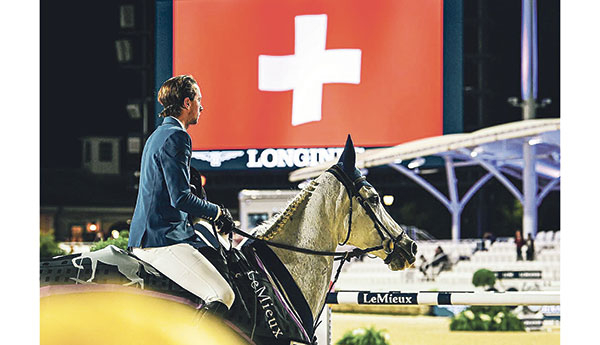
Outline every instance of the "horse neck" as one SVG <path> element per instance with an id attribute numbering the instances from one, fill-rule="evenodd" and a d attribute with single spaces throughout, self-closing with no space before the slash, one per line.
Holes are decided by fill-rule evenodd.
<path id="1" fill-rule="evenodd" d="M 340 203 L 345 199 L 341 197 L 343 191 L 338 181 L 332 176 L 326 174 L 313 182 L 313 186 L 306 189 L 300 193 L 310 193 L 303 198 L 301 194 L 295 198 L 281 215 L 263 233 L 274 242 L 289 244 L 297 247 L 323 251 L 334 251 L 340 239 L 345 217 L 338 211 Z M 333 265 L 333 257 L 327 256 L 309 255 L 288 250 L 273 248 L 276 254 L 291 274 L 307 301 L 314 317 L 319 311 L 325 300 L 331 276 Z"/>

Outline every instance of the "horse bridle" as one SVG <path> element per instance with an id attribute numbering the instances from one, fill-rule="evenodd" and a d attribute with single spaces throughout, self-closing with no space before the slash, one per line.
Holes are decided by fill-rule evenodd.
<path id="1" fill-rule="evenodd" d="M 326 171 L 335 176 L 338 181 L 340 181 L 345 188 L 350 201 L 349 212 L 349 217 L 347 234 L 345 240 L 340 245 L 346 244 L 349 240 L 352 229 L 352 201 L 355 197 L 359 203 L 373 222 L 375 228 L 382 240 L 381 247 L 387 256 L 384 260 L 384 264 L 389 264 L 392 260 L 395 254 L 401 255 L 411 264 L 415 261 L 410 262 L 410 258 L 414 258 L 413 254 L 406 251 L 402 246 L 403 242 L 402 238 L 405 233 L 404 229 L 398 236 L 394 237 L 393 235 L 376 215 L 372 208 L 359 192 L 361 185 L 366 179 L 363 175 L 353 181 L 339 165 L 334 165 Z M 388 236 L 387 238 L 384 233 Z"/>

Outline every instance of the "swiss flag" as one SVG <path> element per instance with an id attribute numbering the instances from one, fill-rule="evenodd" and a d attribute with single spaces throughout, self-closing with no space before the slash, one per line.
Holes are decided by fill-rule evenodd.
<path id="1" fill-rule="evenodd" d="M 200 84 L 204 108 L 198 124 L 189 128 L 195 150 L 340 146 L 350 132 L 358 146 L 389 146 L 424 137 L 441 135 L 443 129 L 442 108 L 443 0 L 337 1 L 278 0 L 226 1 L 200 0 L 175 0 L 173 6 L 173 75 L 192 74 Z"/>

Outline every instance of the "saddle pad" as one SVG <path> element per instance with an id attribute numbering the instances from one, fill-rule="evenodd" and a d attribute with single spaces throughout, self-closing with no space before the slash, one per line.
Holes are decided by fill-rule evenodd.
<path id="1" fill-rule="evenodd" d="M 312 315 L 305 299 L 289 273 L 271 249 L 261 243 L 253 242 L 247 242 L 240 250 L 234 249 L 227 252 L 229 275 L 232 281 L 232 286 L 236 295 L 236 299 L 226 318 L 244 331 L 252 341 L 262 344 L 288 344 L 293 341 L 311 345 L 314 335 Z"/>

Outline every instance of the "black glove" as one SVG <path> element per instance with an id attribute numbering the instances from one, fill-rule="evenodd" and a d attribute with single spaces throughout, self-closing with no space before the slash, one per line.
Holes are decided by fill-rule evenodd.
<path id="1" fill-rule="evenodd" d="M 219 230 L 220 233 L 227 234 L 231 233 L 232 229 L 235 227 L 235 223 L 233 218 L 230 212 L 226 207 L 220 206 L 221 211 L 221 215 L 215 220 L 215 224 Z"/>

